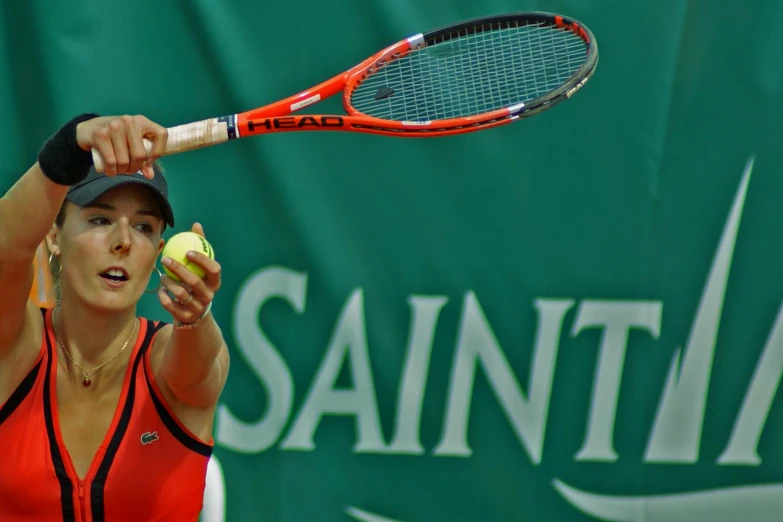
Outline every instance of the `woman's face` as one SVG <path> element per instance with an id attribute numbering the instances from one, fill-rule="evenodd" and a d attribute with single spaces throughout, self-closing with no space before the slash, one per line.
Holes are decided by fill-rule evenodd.
<path id="1" fill-rule="evenodd" d="M 68 203 L 62 227 L 54 227 L 48 238 L 50 247 L 59 255 L 62 268 L 60 275 L 61 294 L 63 299 L 75 298 L 93 308 L 109 311 L 116 311 L 135 306 L 148 285 L 154 265 L 164 243 L 161 237 L 163 222 L 156 199 L 148 189 L 138 185 L 128 184 L 108 191 L 91 205 L 83 207 Z"/>

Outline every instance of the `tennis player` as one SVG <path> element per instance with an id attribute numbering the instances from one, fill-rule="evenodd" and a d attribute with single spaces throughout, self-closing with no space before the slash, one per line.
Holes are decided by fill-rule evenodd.
<path id="1" fill-rule="evenodd" d="M 0 200 L 0 521 L 196 521 L 202 506 L 207 465 L 213 448 L 212 431 L 215 409 L 227 376 L 230 361 L 222 333 L 209 311 L 220 284 L 220 264 L 197 252 L 191 259 L 205 269 L 203 280 L 174 260 L 161 260 L 182 282 L 161 275 L 154 265 L 164 245 L 162 232 L 175 223 L 164 175 L 157 162 L 168 138 L 166 129 L 142 116 L 102 117 L 90 113 L 70 120 L 42 146 L 37 161 Z M 29 300 L 35 251 L 44 239 L 51 255 L 50 264 L 57 288 L 57 305 L 41 310 Z M 137 303 L 146 291 L 155 293 L 172 318 L 171 323 L 151 321 L 136 315 Z M 104 174 L 93 170 L 90 149 L 95 147 L 106 161 Z M 152 152 L 146 152 L 141 139 L 153 141 Z M 191 230 L 204 235 L 198 223 Z"/>

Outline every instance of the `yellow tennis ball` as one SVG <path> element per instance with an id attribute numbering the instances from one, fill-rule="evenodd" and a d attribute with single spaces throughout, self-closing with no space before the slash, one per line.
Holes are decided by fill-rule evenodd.
<path id="1" fill-rule="evenodd" d="M 195 251 L 201 253 L 214 260 L 214 252 L 212 247 L 206 239 L 200 235 L 193 232 L 181 232 L 173 236 L 167 241 L 161 254 L 161 257 L 169 257 L 185 266 L 186 268 L 203 279 L 205 275 L 204 269 L 199 265 L 189 260 L 186 255 L 188 251 Z M 179 277 L 164 265 L 164 271 L 172 280 L 179 281 Z"/>

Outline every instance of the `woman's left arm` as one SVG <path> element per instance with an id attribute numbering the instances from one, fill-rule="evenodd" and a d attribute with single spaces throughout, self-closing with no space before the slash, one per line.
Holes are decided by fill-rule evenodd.
<path id="1" fill-rule="evenodd" d="M 188 252 L 189 260 L 205 269 L 205 277 L 201 278 L 176 261 L 166 258 L 162 261 L 166 268 L 175 274 L 185 286 L 163 275 L 163 285 L 158 294 L 161 304 L 173 317 L 174 325 L 161 359 L 160 374 L 171 391 L 179 401 L 190 406 L 207 408 L 216 405 L 228 376 L 229 362 L 228 349 L 220 328 L 210 311 L 212 301 L 220 286 L 220 264 L 199 252 Z M 192 231 L 204 236 L 201 225 L 195 224 Z"/>

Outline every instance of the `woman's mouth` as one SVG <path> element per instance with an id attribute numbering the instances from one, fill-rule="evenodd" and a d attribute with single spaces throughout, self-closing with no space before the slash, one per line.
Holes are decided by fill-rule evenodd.
<path id="1" fill-rule="evenodd" d="M 113 282 L 123 282 L 129 279 L 127 272 L 123 268 L 119 267 L 111 267 L 100 274 L 100 277 Z"/>

